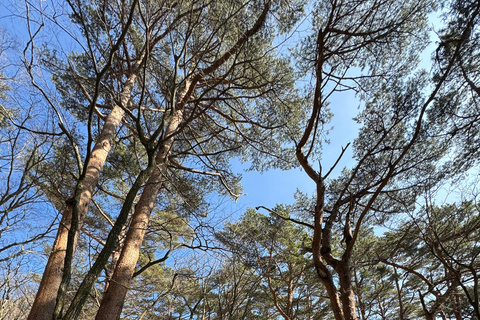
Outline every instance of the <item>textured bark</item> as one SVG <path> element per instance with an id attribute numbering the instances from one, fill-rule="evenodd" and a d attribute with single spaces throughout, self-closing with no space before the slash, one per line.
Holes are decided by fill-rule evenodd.
<path id="1" fill-rule="evenodd" d="M 62 319 L 67 320 L 73 320 L 78 318 L 85 302 L 91 291 L 101 272 L 107 263 L 109 258 L 114 250 L 119 236 L 128 219 L 129 214 L 133 207 L 135 199 L 139 191 L 144 184 L 153 173 L 155 169 L 155 162 L 152 155 L 149 155 L 149 165 L 145 169 L 141 171 L 127 194 L 123 205 L 114 225 L 110 231 L 105 242 L 105 244 L 95 261 L 77 290 L 74 298 Z"/>
<path id="2" fill-rule="evenodd" d="M 58 289 L 62 280 L 67 243 L 68 233 L 72 217 L 72 209 L 70 205 L 68 210 L 65 210 L 54 244 L 52 252 L 49 257 L 44 273 L 42 277 L 41 283 L 28 318 L 30 320 L 42 320 L 52 319 L 55 306 Z M 115 105 L 106 120 L 101 133 L 92 151 L 87 167 L 85 176 L 82 182 L 83 187 L 80 191 L 78 206 L 79 220 L 78 230 L 81 229 L 83 218 L 87 212 L 94 191 L 107 156 L 112 146 L 112 141 L 124 114 L 123 108 Z M 132 90 L 136 80 L 136 75 L 132 74 L 126 82 L 122 95 L 121 101 L 123 105 L 127 105 Z"/>
<path id="3" fill-rule="evenodd" d="M 157 168 L 148 180 L 140 198 L 136 206 L 124 243 L 115 271 L 102 300 L 97 314 L 96 319 L 119 319 L 123 306 L 126 294 L 130 285 L 136 264 L 139 258 L 140 250 L 146 230 L 148 226 L 151 213 L 155 205 L 156 198 L 163 183 L 168 163 L 168 159 L 175 139 L 175 133 L 178 129 L 183 119 L 183 108 L 178 108 L 167 129 L 165 135 L 167 139 L 157 153 L 156 158 Z M 182 95 L 189 89 L 187 85 Z"/>
<path id="4" fill-rule="evenodd" d="M 337 289 L 335 285 L 331 276 L 330 274 L 328 277 L 324 278 L 320 278 L 320 280 L 325 287 L 330 303 L 331 303 L 332 311 L 334 314 L 335 320 L 345 320 L 343 312 L 341 305 L 341 302 L 337 292 Z"/>
<path id="5" fill-rule="evenodd" d="M 105 284 L 104 292 L 107 291 L 108 287 L 110 283 L 108 280 L 109 279 L 113 277 L 113 274 L 119 259 L 123 246 L 124 240 L 126 233 L 126 228 L 123 228 L 122 231 L 118 237 L 118 242 L 115 249 L 112 254 L 111 260 L 111 264 L 108 267 L 106 271 L 106 275 L 107 279 L 106 283 Z"/>
<path id="6" fill-rule="evenodd" d="M 355 299 L 353 287 L 352 282 L 352 271 L 350 265 L 349 259 L 345 261 L 342 261 L 341 266 L 339 272 L 340 291 L 341 295 L 340 296 L 343 308 L 344 318 L 346 320 L 357 320 L 355 305 Z"/>

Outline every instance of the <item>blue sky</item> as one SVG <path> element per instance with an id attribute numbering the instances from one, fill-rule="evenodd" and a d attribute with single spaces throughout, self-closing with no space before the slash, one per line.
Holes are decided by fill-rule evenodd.
<path id="1" fill-rule="evenodd" d="M 245 195 L 238 200 L 238 206 L 243 207 L 253 207 L 260 206 L 273 207 L 277 204 L 292 204 L 294 200 L 294 194 L 297 189 L 305 193 L 312 194 L 315 190 L 315 184 L 307 175 L 304 171 L 297 168 L 292 170 L 284 171 L 276 169 L 262 173 L 249 171 L 242 171 L 242 183 Z M 358 129 L 358 124 L 352 119 L 358 112 L 359 101 L 355 96 L 353 92 L 343 92 L 332 96 L 330 107 L 334 114 L 331 123 L 325 127 L 328 128 L 333 127 L 328 136 L 330 140 L 329 144 L 323 143 L 322 164 L 325 172 L 334 164 L 343 147 L 344 147 L 356 137 Z M 352 150 L 350 146 L 342 159 L 330 176 L 332 178 L 337 177 L 344 167 L 350 167 L 355 163 L 352 159 Z M 236 160 L 233 166 L 241 169 L 246 169 Z"/>
<path id="2" fill-rule="evenodd" d="M 247 171 L 242 171 L 242 182 L 244 195 L 232 207 L 232 211 L 245 211 L 247 207 L 265 206 L 271 208 L 278 204 L 292 204 L 294 200 L 294 193 L 298 190 L 311 195 L 315 190 L 315 184 L 304 171 L 298 168 L 287 171 L 275 169 L 263 173 Z M 329 131 L 328 139 L 330 143 L 323 143 L 322 164 L 324 172 L 330 168 L 336 160 L 343 147 L 356 138 L 359 126 L 353 119 L 358 113 L 361 102 L 357 98 L 353 92 L 336 92 L 329 100 L 333 117 L 331 123 L 325 127 L 333 129 Z M 307 16 L 289 39 L 284 42 L 280 41 L 281 45 L 280 51 L 307 34 L 309 29 Z M 352 146 L 350 146 L 340 162 L 330 176 L 330 178 L 336 178 L 344 167 L 350 168 L 356 163 L 352 158 Z M 436 45 L 437 37 L 433 32 L 431 36 L 431 43 L 421 55 L 422 62 L 420 66 L 430 71 L 431 65 L 431 55 Z M 435 31 L 439 30 L 442 24 L 438 12 L 430 16 L 431 25 Z M 243 170 L 247 167 L 242 165 L 238 161 L 234 161 L 234 167 Z"/>
<path id="3" fill-rule="evenodd" d="M 271 208 L 278 204 L 292 204 L 294 200 L 294 194 L 297 189 L 308 194 L 313 194 L 315 186 L 307 174 L 298 168 L 287 171 L 277 170 L 270 170 L 264 173 L 245 171 L 246 166 L 242 166 L 238 161 L 234 161 L 235 170 L 241 171 L 243 177 L 242 182 L 244 195 L 235 203 L 225 204 L 227 212 L 221 213 L 226 217 L 243 213 L 249 207 L 265 206 Z M 326 128 L 333 127 L 328 137 L 331 142 L 323 145 L 322 164 L 325 173 L 335 161 L 343 148 L 357 136 L 358 124 L 351 119 L 357 115 L 360 102 L 355 96 L 353 92 L 342 92 L 332 95 L 330 102 L 330 107 L 334 115 L 331 122 Z M 6 25 L 10 32 L 14 29 L 16 37 L 22 37 L 20 30 L 24 30 L 24 25 L 16 27 L 13 22 L 19 20 L 9 14 L 10 0 L 0 0 L 0 8 L 3 12 L 0 16 L 0 23 Z M 351 158 L 352 152 L 351 145 L 342 160 L 330 176 L 332 178 L 337 177 L 344 167 L 351 167 L 355 164 Z M 296 30 L 296 34 L 282 45 L 289 45 L 308 32 L 308 18 Z M 429 61 L 431 49 L 423 58 Z M 60 34 L 46 34 L 50 37 L 58 37 Z M 65 47 L 65 51 L 69 50 L 74 44 Z M 22 7 L 22 3 L 18 3 L 18 7 Z"/>

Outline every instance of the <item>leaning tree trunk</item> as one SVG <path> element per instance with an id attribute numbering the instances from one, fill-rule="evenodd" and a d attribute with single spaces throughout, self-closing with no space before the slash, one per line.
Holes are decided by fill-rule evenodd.
<path id="1" fill-rule="evenodd" d="M 156 202 L 156 198 L 164 182 L 166 172 L 168 164 L 168 160 L 175 139 L 175 135 L 183 119 L 183 107 L 177 109 L 175 114 L 167 128 L 165 134 L 166 140 L 158 151 L 155 159 L 157 167 L 148 180 L 133 213 L 131 221 L 113 276 L 103 297 L 96 318 L 97 320 L 104 319 L 119 319 L 123 308 L 125 297 L 131 282 L 136 264 L 138 260 L 142 243 L 149 223 L 149 219 Z M 188 83 L 180 96 L 180 100 L 183 100 L 185 93 L 189 90 Z"/>
<path id="2" fill-rule="evenodd" d="M 140 199 L 136 206 L 132 221 L 123 246 L 121 255 L 114 273 L 107 290 L 104 295 L 99 309 L 97 313 L 96 320 L 106 319 L 119 319 L 125 299 L 126 294 L 129 288 L 137 261 L 140 253 L 140 250 L 152 210 L 155 204 L 155 200 L 162 185 L 163 181 L 163 174 L 166 170 L 168 160 L 174 140 L 172 133 L 176 132 L 182 121 L 185 103 L 190 97 L 196 85 L 201 79 L 210 74 L 219 68 L 240 50 L 245 43 L 255 34 L 259 31 L 266 21 L 266 17 L 272 4 L 271 0 L 267 2 L 261 14 L 254 25 L 242 35 L 234 45 L 207 68 L 203 69 L 187 82 L 178 99 L 180 102 L 174 117 L 169 125 L 165 137 L 172 136 L 164 142 L 163 148 L 159 149 L 156 159 L 158 167 L 147 183 L 143 191 Z"/>
<path id="3" fill-rule="evenodd" d="M 65 257 L 68 241 L 68 232 L 71 223 L 73 211 L 73 204 L 69 203 L 63 214 L 53 247 L 43 274 L 41 282 L 31 310 L 27 320 L 49 320 L 53 318 L 54 311 L 56 303 L 57 294 L 63 275 Z M 78 190 L 79 194 L 77 206 L 78 206 L 78 215 L 79 221 L 77 230 L 81 229 L 83 218 L 88 211 L 88 207 L 95 189 L 108 154 L 112 146 L 112 142 L 124 114 L 124 110 L 119 106 L 115 105 L 110 113 L 107 117 L 101 133 L 92 151 L 84 179 L 81 182 L 82 188 Z M 136 74 L 131 74 L 126 83 L 122 93 L 121 103 L 126 106 L 129 99 L 136 80 Z"/>

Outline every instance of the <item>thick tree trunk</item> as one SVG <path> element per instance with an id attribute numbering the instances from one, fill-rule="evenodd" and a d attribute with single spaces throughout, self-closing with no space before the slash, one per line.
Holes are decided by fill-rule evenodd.
<path id="1" fill-rule="evenodd" d="M 433 313 L 425 312 L 425 319 L 428 320 L 435 320 L 435 318 L 436 312 Z"/>
<path id="2" fill-rule="evenodd" d="M 452 294 L 451 301 L 452 307 L 455 315 L 455 319 L 457 320 L 461 320 L 463 319 L 462 312 L 462 306 L 460 294 L 459 294 L 457 285 L 458 285 L 456 280 L 452 285 L 454 286 Z"/>
<path id="3" fill-rule="evenodd" d="M 178 129 L 183 119 L 183 108 L 178 108 L 164 135 L 168 138 L 158 152 L 156 158 L 157 168 L 147 182 L 138 203 L 136 204 L 134 213 L 123 246 L 116 268 L 107 290 L 105 293 L 96 316 L 96 320 L 119 319 L 123 306 L 125 298 L 131 282 L 135 267 L 139 257 L 141 247 L 148 224 L 151 213 L 155 205 L 156 198 L 163 184 L 168 163 L 168 159 L 175 139 L 175 133 Z M 181 96 L 180 101 L 188 90 L 188 84 Z"/>
<path id="4" fill-rule="evenodd" d="M 341 295 L 340 296 L 343 308 L 344 316 L 344 320 L 357 320 L 356 312 L 355 307 L 355 297 L 353 289 L 352 280 L 352 272 L 350 264 L 348 260 L 342 261 L 339 270 L 340 291 Z"/>
<path id="5" fill-rule="evenodd" d="M 57 294 L 62 279 L 65 259 L 65 254 L 67 247 L 68 230 L 70 226 L 73 211 L 70 205 L 70 210 L 65 210 L 54 244 L 52 252 L 49 257 L 35 300 L 29 315 L 28 320 L 52 320 L 55 307 Z M 112 146 L 112 142 L 124 114 L 123 108 L 115 105 L 106 120 L 101 133 L 92 151 L 82 184 L 83 188 L 79 191 L 80 193 L 78 206 L 79 220 L 78 230 L 81 229 L 83 218 L 88 211 L 88 207 L 97 184 L 107 156 Z M 136 80 L 136 75 L 132 74 L 127 81 L 123 90 L 121 101 L 125 107 L 129 99 Z"/>
<path id="6" fill-rule="evenodd" d="M 331 303 L 332 311 L 334 314 L 335 320 L 345 320 L 343 312 L 341 305 L 341 302 L 337 292 L 337 289 L 330 275 L 326 278 L 322 278 L 320 279 L 322 283 L 325 287 L 327 291 L 327 294 Z"/>

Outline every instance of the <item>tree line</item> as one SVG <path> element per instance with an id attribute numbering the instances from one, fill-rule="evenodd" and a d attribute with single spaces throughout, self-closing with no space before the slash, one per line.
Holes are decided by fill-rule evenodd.
<path id="1" fill-rule="evenodd" d="M 1 318 L 66 319 L 480 319 L 478 206 L 480 2 L 472 0 L 335 0 L 319 1 L 233 0 L 133 0 L 129 1 L 67 0 L 1 4 L 9 10 L 1 33 L 0 124 L 0 262 L 4 270 L 0 287 Z M 300 168 L 315 187 L 315 194 L 295 193 L 295 202 L 247 209 L 238 220 L 219 223 L 210 218 L 222 201 L 233 201 L 242 195 L 241 176 L 232 165 L 233 158 L 249 164 L 251 170 Z M 326 154 L 330 119 L 345 112 L 342 96 L 354 92 L 358 100 L 358 135 L 350 144 L 336 146 L 338 154 Z M 333 174 L 350 154 L 352 158 L 339 174 Z"/>

